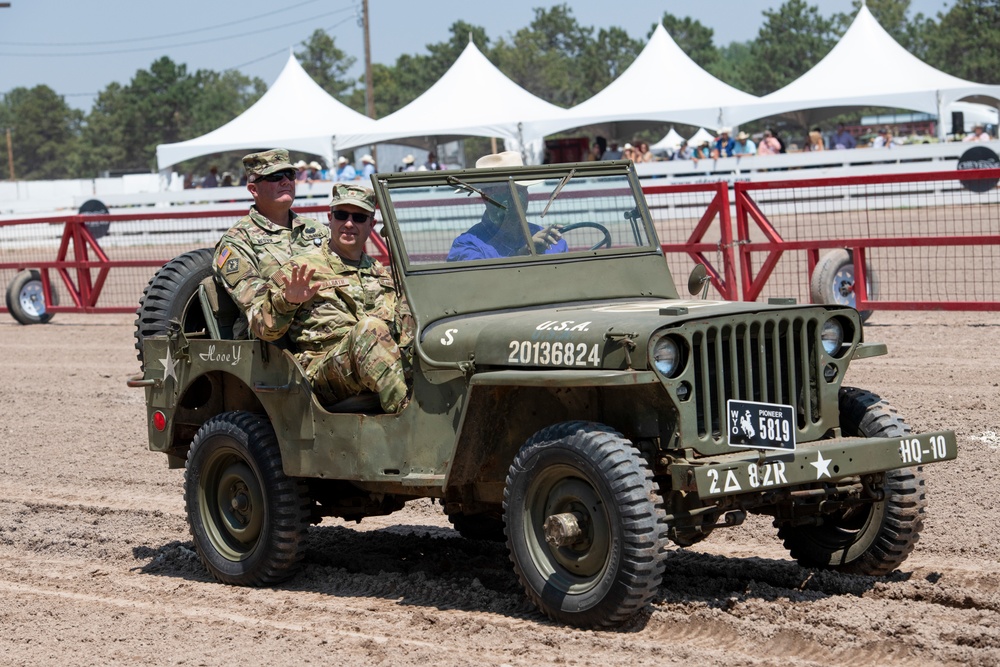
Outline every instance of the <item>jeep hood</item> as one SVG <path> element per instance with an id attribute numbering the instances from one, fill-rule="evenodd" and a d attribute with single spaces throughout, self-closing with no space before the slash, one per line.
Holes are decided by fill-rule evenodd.
<path id="1" fill-rule="evenodd" d="M 761 303 L 694 300 L 638 299 L 579 303 L 463 315 L 439 320 L 426 327 L 420 334 L 423 352 L 435 361 L 446 362 L 474 361 L 476 366 L 549 366 L 583 368 L 625 368 L 624 339 L 629 339 L 636 345 L 630 355 L 633 369 L 647 368 L 646 349 L 651 336 L 660 329 L 682 322 L 770 311 L 808 308 L 817 306 L 766 305 Z"/>

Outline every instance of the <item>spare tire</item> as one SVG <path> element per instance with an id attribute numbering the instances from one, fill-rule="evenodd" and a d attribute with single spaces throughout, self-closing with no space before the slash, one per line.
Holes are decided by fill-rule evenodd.
<path id="1" fill-rule="evenodd" d="M 138 360 L 143 363 L 143 341 L 145 337 L 165 334 L 169 331 L 171 321 L 176 321 L 184 333 L 205 332 L 206 322 L 197 297 L 200 282 L 212 274 L 211 266 L 214 251 L 210 248 L 203 248 L 181 254 L 168 262 L 156 272 L 144 290 L 137 311 L 135 342 Z"/>
<path id="2" fill-rule="evenodd" d="M 856 309 L 855 277 L 853 253 L 846 249 L 839 248 L 831 251 L 821 257 L 814 270 L 810 282 L 810 294 L 812 303 L 846 305 Z M 877 276 L 869 260 L 866 265 L 867 298 L 871 300 L 877 299 L 879 294 L 879 284 Z M 859 311 L 862 321 L 867 321 L 873 310 Z"/>

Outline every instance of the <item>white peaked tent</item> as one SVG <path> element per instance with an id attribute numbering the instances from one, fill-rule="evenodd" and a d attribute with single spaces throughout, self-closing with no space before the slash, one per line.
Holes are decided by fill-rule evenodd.
<path id="1" fill-rule="evenodd" d="M 855 106 L 874 106 L 910 109 L 943 117 L 942 113 L 951 103 L 961 99 L 995 104 L 1000 98 L 1000 86 L 974 83 L 944 73 L 928 65 L 905 50 L 880 26 L 866 5 L 862 5 L 850 27 L 835 47 L 815 66 L 790 84 L 748 105 L 726 109 L 731 124 L 798 110 Z M 939 122 L 939 133 L 943 134 L 944 124 Z"/>
<path id="2" fill-rule="evenodd" d="M 438 81 L 420 96 L 399 110 L 379 120 L 369 130 L 353 132 L 337 132 L 335 146 L 341 150 L 400 138 L 433 136 L 442 137 L 477 136 L 501 138 L 522 144 L 544 137 L 534 127 L 535 120 L 559 118 L 566 111 L 533 95 L 509 79 L 498 69 L 470 42 L 456 61 Z"/>
<path id="3" fill-rule="evenodd" d="M 198 156 L 239 149 L 244 150 L 283 148 L 320 155 L 331 165 L 333 160 L 332 136 L 342 131 L 361 132 L 374 125 L 375 121 L 354 111 L 331 96 L 309 77 L 292 54 L 276 80 L 259 100 L 242 114 L 216 130 L 187 141 L 156 146 L 158 166 L 161 170 L 178 162 Z"/>
<path id="4" fill-rule="evenodd" d="M 688 140 L 690 145 L 694 147 L 706 142 L 711 143 L 715 141 L 715 137 L 704 128 L 699 128 L 699 130 Z"/>
<path id="5" fill-rule="evenodd" d="M 675 122 L 689 125 L 716 127 L 732 123 L 723 114 L 723 109 L 753 102 L 758 98 L 728 85 L 707 72 L 686 55 L 661 25 L 657 25 L 648 43 L 630 66 L 604 89 L 592 97 L 567 111 L 564 119 L 546 124 L 546 134 L 594 123 L 643 120 L 648 121 Z"/>
<path id="6" fill-rule="evenodd" d="M 675 150 L 680 146 L 681 142 L 685 141 L 683 137 L 672 127 L 671 127 L 667 134 L 659 141 L 649 147 L 652 151 Z"/>

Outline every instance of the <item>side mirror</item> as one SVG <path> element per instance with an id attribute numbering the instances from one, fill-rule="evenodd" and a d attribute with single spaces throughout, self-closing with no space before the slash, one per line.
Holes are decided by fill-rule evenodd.
<path id="1" fill-rule="evenodd" d="M 688 290 L 691 295 L 696 296 L 701 291 L 700 299 L 706 299 L 710 283 L 710 279 L 706 267 L 702 264 L 697 264 L 691 272 L 688 282 Z"/>

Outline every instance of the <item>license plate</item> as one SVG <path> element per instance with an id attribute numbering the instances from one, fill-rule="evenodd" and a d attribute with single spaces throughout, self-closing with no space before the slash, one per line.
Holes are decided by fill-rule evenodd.
<path id="1" fill-rule="evenodd" d="M 727 404 L 728 438 L 730 446 L 735 447 L 761 449 L 794 450 L 796 433 L 793 407 L 788 405 L 733 400 L 729 400 Z"/>

